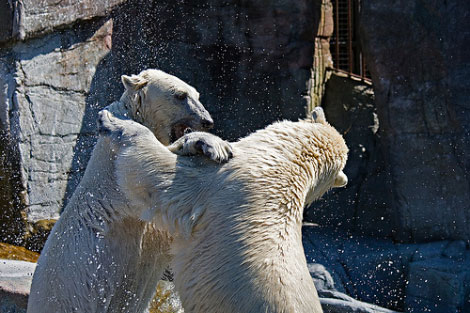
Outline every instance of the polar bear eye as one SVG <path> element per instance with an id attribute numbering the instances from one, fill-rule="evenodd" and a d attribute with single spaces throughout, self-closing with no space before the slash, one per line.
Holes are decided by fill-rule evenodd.
<path id="1" fill-rule="evenodd" d="M 186 92 L 178 91 L 176 93 L 175 91 L 174 97 L 179 100 L 185 100 L 187 98 L 188 94 Z"/>

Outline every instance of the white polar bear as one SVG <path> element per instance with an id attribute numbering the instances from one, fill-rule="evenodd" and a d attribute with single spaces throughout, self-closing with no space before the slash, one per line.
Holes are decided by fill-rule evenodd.
<path id="1" fill-rule="evenodd" d="M 140 220 L 144 208 L 130 204 L 116 184 L 114 157 L 108 138 L 99 137 L 87 167 L 84 176 L 50 235 L 40 256 L 33 280 L 28 305 L 28 313 L 77 312 L 141 312 L 145 310 L 155 292 L 157 283 L 170 260 L 169 248 L 172 238 L 168 233 Z M 162 144 L 166 145 L 184 134 L 188 128 L 203 130 L 212 126 L 212 119 L 198 99 L 199 95 L 195 89 L 177 78 L 158 70 L 147 70 L 137 75 L 121 77 L 126 90 L 120 100 L 110 105 L 107 109 L 118 116 L 129 117 L 148 127 Z M 223 162 L 230 157 L 230 145 L 213 136 L 202 133 L 198 141 L 168 146 L 168 150 L 178 153 L 202 153 L 216 161 Z M 194 147 L 186 146 L 195 143 Z"/>
<path id="2" fill-rule="evenodd" d="M 199 158 L 181 158 L 169 152 L 148 130 L 133 122 L 119 119 L 104 111 L 100 112 L 101 130 L 112 138 L 113 148 L 117 152 L 115 172 L 120 188 L 132 202 L 149 208 L 142 217 L 155 219 L 157 224 L 167 228 L 174 236 L 173 248 L 174 256 L 172 265 L 175 272 L 175 283 L 186 313 L 237 312 L 267 312 L 318 313 L 322 311 L 318 296 L 308 270 L 301 239 L 301 224 L 304 205 L 320 197 L 330 188 L 343 186 L 348 182 L 343 170 L 347 157 L 348 149 L 341 135 L 327 123 L 322 110 L 318 107 L 314 112 L 312 121 L 278 122 L 232 144 L 234 156 L 228 163 L 218 165 Z M 187 142 L 196 133 L 184 137 Z"/>

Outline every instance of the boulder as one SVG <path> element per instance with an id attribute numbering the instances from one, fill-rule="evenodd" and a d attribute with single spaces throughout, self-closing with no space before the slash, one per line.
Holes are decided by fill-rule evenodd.
<path id="1" fill-rule="evenodd" d="M 27 304 L 32 278 L 36 265 L 37 264 L 23 261 L 9 260 L 0 260 L 0 313 L 26 313 Z"/>
<path id="2" fill-rule="evenodd" d="M 304 224 L 303 229 L 303 243 L 309 269 L 318 291 L 325 311 L 338 312 L 370 312 L 366 310 L 385 308 L 398 311 L 415 312 L 446 312 L 451 313 L 463 312 L 467 313 L 470 308 L 470 277 L 468 265 L 470 261 L 470 248 L 465 241 L 441 241 L 418 244 L 401 244 L 388 240 L 354 235 L 312 224 Z M 361 301 L 361 305 L 353 301 Z"/>
<path id="3" fill-rule="evenodd" d="M 407 297 L 405 303 L 406 312 L 426 312 L 445 313 L 470 312 L 470 269 L 467 264 L 470 264 L 470 251 L 467 251 L 466 258 L 459 261 L 454 260 L 444 257 L 430 259 L 422 261 L 418 261 L 410 263 L 408 279 L 408 284 L 406 290 Z M 464 255 L 465 250 L 461 250 L 459 254 Z"/>

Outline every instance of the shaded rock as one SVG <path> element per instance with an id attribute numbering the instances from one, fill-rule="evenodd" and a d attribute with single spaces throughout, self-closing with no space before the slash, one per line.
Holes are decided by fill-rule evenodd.
<path id="1" fill-rule="evenodd" d="M 359 301 L 336 289 L 334 279 L 330 273 L 322 264 L 316 263 L 308 263 L 308 268 L 316 287 L 324 312 L 336 313 L 359 312 L 365 313 L 386 312 L 393 313 L 394 311 L 364 302 Z"/>
<path id="2" fill-rule="evenodd" d="M 319 269 L 327 271 L 329 276 L 333 279 L 333 284 L 329 281 L 327 285 L 334 286 L 334 290 L 342 292 L 346 292 L 345 286 L 350 280 L 341 262 L 341 255 L 343 252 L 342 242 L 345 237 L 341 234 L 337 235 L 335 232 L 333 236 L 331 236 L 332 232 L 326 231 L 319 231 L 318 226 L 308 224 L 303 226 L 302 231 L 302 239 L 308 265 L 309 264 L 322 264 Z M 315 282 L 320 287 L 326 284 L 322 283 L 318 284 L 318 281 L 314 278 L 328 275 L 318 274 L 310 272 Z"/>
<path id="3" fill-rule="evenodd" d="M 22 261 L 4 260 L 0 260 L 0 312 L 5 313 L 21 313 L 26 312 L 27 302 L 33 274 L 36 264 Z"/>
<path id="4" fill-rule="evenodd" d="M 330 274 L 333 281 L 329 280 L 328 275 L 314 272 L 312 276 L 319 288 L 338 291 L 350 295 L 358 300 L 397 310 L 403 310 L 404 302 L 408 264 L 414 253 L 414 249 L 400 249 L 389 240 L 378 240 L 374 238 L 348 235 L 346 233 L 312 225 L 303 225 L 303 241 L 308 263 L 319 263 L 324 267 L 309 265 L 313 269 L 324 269 Z M 332 288 L 323 288 L 323 286 L 335 286 Z"/>
<path id="5" fill-rule="evenodd" d="M 374 85 L 378 116 L 381 123 L 381 136 L 386 157 L 387 171 L 391 174 L 390 203 L 395 222 L 393 235 L 400 241 L 423 241 L 447 239 L 470 239 L 470 162 L 467 156 L 470 151 L 470 107 L 468 103 L 470 84 L 469 54 L 470 24 L 467 13 L 470 9 L 470 2 L 463 0 L 450 3 L 439 1 L 403 0 L 395 1 L 392 6 L 388 0 L 361 0 L 360 31 L 362 45 Z"/>
<path id="6" fill-rule="evenodd" d="M 307 265 L 311 276 L 314 281 L 316 289 L 319 290 L 336 290 L 334 281 L 332 276 L 331 275 L 322 264 L 316 263 L 308 263 Z"/>
<path id="7" fill-rule="evenodd" d="M 349 294 L 359 300 L 402 311 L 405 295 L 407 268 L 411 255 L 406 253 L 400 252 L 392 242 L 387 240 L 376 241 L 369 238 L 351 237 L 344 243 L 344 253 L 341 258 L 350 281 L 346 286 Z"/>
<path id="8" fill-rule="evenodd" d="M 0 241 L 18 244 L 21 244 L 25 229 L 24 221 L 21 212 L 24 208 L 23 202 L 24 190 L 21 177 L 20 170 L 19 154 L 14 140 L 10 123 L 10 113 L 13 106 L 13 97 L 16 86 L 14 75 L 14 64 L 9 60 L 1 58 L 1 51 L 0 53 Z"/>
<path id="9" fill-rule="evenodd" d="M 319 291 L 320 298 L 320 302 L 325 313 L 351 313 L 355 312 L 360 313 L 395 313 L 398 311 L 394 311 L 371 304 L 359 301 L 356 300 L 342 293 L 333 291 Z"/>
<path id="10" fill-rule="evenodd" d="M 335 298 L 346 301 L 345 297 L 352 297 L 357 300 L 399 311 L 414 312 L 468 312 L 470 300 L 470 247 L 462 241 L 443 241 L 420 244 L 406 244 L 394 243 L 390 240 L 378 240 L 372 237 L 360 237 L 329 229 L 307 224 L 303 226 L 303 243 L 310 271 L 321 298 Z M 334 301 L 330 305 L 345 306 Z M 334 293 L 334 297 L 328 295 Z"/>
<path id="11" fill-rule="evenodd" d="M 438 241 L 434 242 L 412 245 L 398 245 L 400 250 L 404 249 L 409 248 L 413 251 L 413 255 L 410 261 L 414 262 L 419 261 L 430 259 L 439 258 L 442 256 L 443 252 L 450 242 L 448 241 Z"/>
<path id="12" fill-rule="evenodd" d="M 8 39 L 12 37 L 13 35 L 13 23 L 14 23 L 13 19 L 14 15 L 13 16 L 14 8 L 13 10 L 14 2 L 12 1 L 0 1 L 0 42 Z"/>
<path id="13" fill-rule="evenodd" d="M 333 189 L 321 199 L 310 206 L 305 212 L 305 219 L 312 222 L 322 225 L 337 227 L 342 230 L 347 230 L 362 234 L 384 237 L 391 236 L 394 223 L 394 212 L 392 212 L 389 197 L 389 178 L 385 170 L 385 161 L 383 157 L 382 144 L 378 133 L 380 122 L 377 117 L 377 112 L 373 88 L 370 84 L 363 81 L 353 79 L 341 73 L 332 72 L 327 82 L 322 105 L 328 121 L 342 133 L 350 150 L 347 163 L 344 171 L 348 178 L 348 185 L 344 188 Z"/>
<path id="14" fill-rule="evenodd" d="M 470 253 L 467 252 L 467 259 L 462 261 L 456 261 L 445 258 L 438 258 L 421 261 L 412 262 L 410 265 L 407 288 L 406 307 L 407 312 L 428 312 L 445 313 L 470 312 L 470 269 L 468 265 L 470 262 Z"/>
<path id="15" fill-rule="evenodd" d="M 316 36 L 322 1 L 258 1 L 240 2 L 234 1 L 178 2 L 165 0 L 157 3 L 149 1 L 128 2 L 114 17 L 115 25 L 113 51 L 113 62 L 123 73 L 136 73 L 147 67 L 159 68 L 177 76 L 197 87 L 201 94 L 201 100 L 215 120 L 215 133 L 229 140 L 234 140 L 279 119 L 297 119 L 304 116 L 309 102 L 311 71 L 315 46 L 312 40 Z M 129 29 L 139 30 L 137 34 L 129 32 Z M 172 16 L 166 20 L 162 16 Z"/>

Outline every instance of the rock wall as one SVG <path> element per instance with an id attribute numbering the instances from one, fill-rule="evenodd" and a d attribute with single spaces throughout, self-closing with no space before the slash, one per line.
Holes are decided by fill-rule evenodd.
<path id="1" fill-rule="evenodd" d="M 105 22 L 88 22 L 80 27 L 66 30 L 18 43 L 6 49 L 2 49 L 1 60 L 10 65 L 6 77 L 10 79 L 7 84 L 8 114 L 9 118 L 6 124 L 10 131 L 9 137 L 19 155 L 19 169 L 24 195 L 25 212 L 29 221 L 57 218 L 66 192 L 68 181 L 74 181 L 76 168 L 71 167 L 75 154 L 77 140 L 90 136 L 94 128 L 94 123 L 90 125 L 83 118 L 92 98 L 90 90 L 97 66 L 111 49 L 108 43 L 112 25 L 111 21 Z M 90 150 L 82 152 L 89 154 Z"/>
<path id="2" fill-rule="evenodd" d="M 78 1 L 70 0 L 61 1 L 47 0 L 5 0 L 0 2 L 0 43 L 15 40 L 22 40 L 37 37 L 65 27 L 69 27 L 78 21 L 87 20 L 100 16 L 107 16 L 115 6 L 126 0 L 99 0 L 101 1 L 85 0 Z"/>
<path id="3" fill-rule="evenodd" d="M 102 76 L 96 70 L 98 65 L 106 62 L 111 47 L 112 21 L 109 15 L 121 1 L 29 1 L 0 1 L 0 157 L 1 161 L 0 176 L 1 240 L 18 244 L 26 244 L 37 239 L 36 220 L 41 227 L 48 223 L 39 220 L 57 219 L 65 199 L 73 192 L 85 166 L 94 142 L 94 119 L 89 111 L 96 110 L 96 103 L 107 94 L 95 86 Z M 100 81 L 100 86 L 105 86 L 110 82 Z M 39 236 L 44 237 L 43 230 Z"/>
<path id="4" fill-rule="evenodd" d="M 404 241 L 423 241 L 441 239 L 470 239 L 470 108 L 470 69 L 468 65 L 470 61 L 470 20 L 468 14 L 470 10 L 470 1 L 449 1 L 398 0 L 392 2 L 384 0 L 361 0 L 360 32 L 364 50 L 373 81 L 381 130 L 380 134 L 385 152 L 387 168 L 391 178 L 390 202 L 394 220 L 394 238 Z"/>
<path id="5" fill-rule="evenodd" d="M 352 78 L 342 73 L 328 74 L 329 78 L 325 87 L 325 93 L 322 103 L 327 119 L 344 137 L 349 149 L 348 161 L 344 170 L 349 179 L 347 188 L 334 189 L 313 204 L 305 213 L 305 220 L 325 226 L 331 226 L 343 231 L 383 238 L 392 236 L 394 214 L 391 210 L 388 195 L 390 189 L 389 176 L 386 171 L 385 164 L 383 146 L 379 132 L 381 125 L 378 117 L 373 87 L 370 82 Z"/>
<path id="6" fill-rule="evenodd" d="M 227 139 L 236 139 L 281 118 L 295 119 L 304 115 L 310 101 L 309 88 L 313 60 L 314 40 L 320 18 L 321 1 L 218 1 L 214 0 L 202 2 L 165 0 L 156 2 L 148 1 L 134 1 L 123 7 L 115 17 L 113 56 L 116 67 L 127 73 L 136 73 L 147 67 L 156 67 L 169 72 L 191 83 L 199 89 L 202 102 L 215 118 L 215 132 Z M 171 18 L 161 20 L 162 16 Z M 129 32 L 129 28 L 137 31 Z"/>
<path id="7" fill-rule="evenodd" d="M 207 1 L 203 3 L 188 1 L 79 1 L 6 1 L 1 1 L 2 11 L 0 46 L 0 106 L 2 130 L 5 134 L 5 160 L 18 160 L 5 165 L 5 183 L 13 191 L 13 195 L 5 191 L 4 207 L 12 212 L 5 214 L 2 222 L 21 233 L 27 227 L 44 224 L 44 220 L 56 219 L 82 175 L 95 140 L 94 134 L 96 111 L 120 96 L 122 90 L 120 75 L 136 73 L 146 68 L 159 68 L 182 78 L 198 88 L 202 96 L 201 100 L 215 118 L 216 124 L 215 132 L 231 141 L 281 118 L 295 119 L 303 117 L 311 102 L 313 56 L 315 47 L 315 37 L 326 1 L 298 1 L 294 3 L 279 1 Z M 19 199 L 12 205 L 13 197 Z M 19 221 L 27 224 L 18 226 Z"/>
<path id="8" fill-rule="evenodd" d="M 303 243 L 310 272 L 315 279 L 321 278 L 325 283 L 317 286 L 322 297 L 326 297 L 325 290 L 334 293 L 345 293 L 359 300 L 389 308 L 402 312 L 420 313 L 424 312 L 441 313 L 466 313 L 470 312 L 470 258 L 470 249 L 464 241 L 438 241 L 418 244 L 414 243 L 405 244 L 395 243 L 386 239 L 380 239 L 332 230 L 312 224 L 303 226 Z M 347 312 L 357 312 L 352 310 Z"/>

